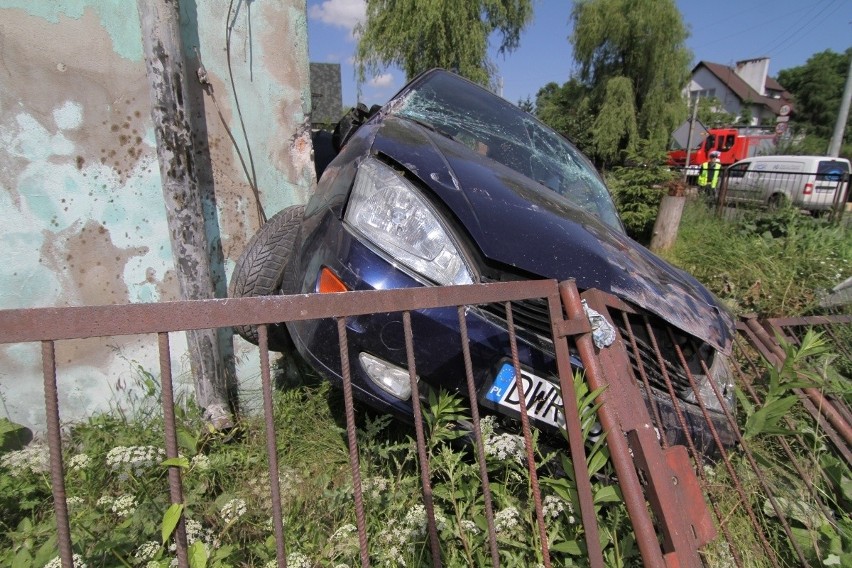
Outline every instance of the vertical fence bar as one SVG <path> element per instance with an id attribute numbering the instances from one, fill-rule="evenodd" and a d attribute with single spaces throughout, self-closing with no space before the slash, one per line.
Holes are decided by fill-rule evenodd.
<path id="1" fill-rule="evenodd" d="M 542 551 L 543 561 L 545 568 L 551 568 L 551 562 L 546 527 L 544 523 L 540 488 L 537 475 L 529 419 L 518 354 L 511 302 L 505 302 L 505 308 L 506 312 L 512 361 L 513 363 L 521 417 L 522 430 L 525 443 L 526 454 L 531 487 L 534 501 L 535 511 Z"/>
<path id="2" fill-rule="evenodd" d="M 276 435 L 273 412 L 272 389 L 268 344 L 268 325 L 263 325 L 257 326 L 261 374 L 264 415 L 266 434 L 266 445 L 268 461 L 268 470 L 273 518 L 273 525 L 276 543 L 276 558 L 279 568 L 286 568 L 286 548 L 284 536 L 280 489 L 279 470 Z"/>
<path id="3" fill-rule="evenodd" d="M 499 568 L 499 557 L 496 539 L 492 498 L 480 422 L 476 389 L 474 381 L 467 326 L 464 306 L 458 306 L 457 310 L 460 332 L 461 346 L 464 360 L 468 397 L 471 402 L 470 406 L 477 457 L 482 484 L 485 513 L 487 523 L 489 548 L 493 568 Z M 462 545 L 467 549 L 468 545 L 465 539 Z"/>
<path id="4" fill-rule="evenodd" d="M 359 541 L 360 557 L 362 568 L 370 567 L 368 544 L 366 530 L 366 518 L 364 506 L 360 470 L 360 464 L 357 443 L 351 375 L 345 317 L 336 318 L 338 332 L 341 363 L 341 373 L 343 380 L 343 388 L 350 467 L 352 472 L 354 501 L 356 512 L 356 519 Z"/>
<path id="5" fill-rule="evenodd" d="M 57 541 L 62 568 L 73 568 L 73 556 L 64 480 L 64 473 L 62 453 L 61 430 L 58 402 L 58 393 L 56 376 L 55 345 L 53 341 L 42 341 L 42 358 L 45 404 L 52 490 L 57 529 Z"/>
<path id="6" fill-rule="evenodd" d="M 161 377 L 162 403 L 164 424 L 165 446 L 167 459 L 174 459 L 178 457 L 178 448 L 177 441 L 170 349 L 168 333 L 158 333 L 159 362 Z M 187 542 L 184 511 L 181 515 L 175 531 L 176 550 L 179 568 L 188 568 Z M 180 466 L 170 466 L 168 471 L 170 498 L 171 504 L 183 504 L 182 488 Z"/>
<path id="7" fill-rule="evenodd" d="M 556 294 L 547 298 L 553 338 L 567 433 L 585 539 L 588 560 L 591 568 L 603 568 L 604 563 L 590 478 L 586 456 L 577 398 L 573 382 L 573 373 L 566 337 L 558 338 L 554 323 L 563 320 L 562 305 L 559 296 Z"/>
<path id="8" fill-rule="evenodd" d="M 423 498 L 427 516 L 427 521 L 433 567 L 441 568 L 442 563 L 434 510 L 434 501 L 432 492 L 430 466 L 428 454 L 426 450 L 422 411 L 420 402 L 419 389 L 417 382 L 410 311 L 403 311 L 403 322 L 407 360 L 411 390 L 412 405 L 421 478 Z"/>
<path id="9" fill-rule="evenodd" d="M 604 402 L 597 414 L 606 433 L 612 461 L 616 469 L 623 496 L 634 530 L 641 555 L 646 566 L 657 568 L 665 568 L 666 564 L 659 546 L 657 536 L 646 505 L 643 491 L 636 472 L 626 439 L 612 414 L 606 406 L 606 391 L 598 397 Z M 591 333 L 585 333 L 575 337 L 575 342 L 585 369 L 587 382 L 594 391 L 605 384 L 602 368 L 597 358 L 592 340 Z M 585 315 L 579 294 L 573 281 L 562 282 L 559 287 L 564 309 L 570 319 L 583 319 Z"/>

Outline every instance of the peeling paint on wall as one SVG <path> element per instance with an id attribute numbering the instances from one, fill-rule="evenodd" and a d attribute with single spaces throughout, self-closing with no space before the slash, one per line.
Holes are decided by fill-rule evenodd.
<path id="1" fill-rule="evenodd" d="M 6 252 L 0 265 L 0 309 L 48 306 L 168 301 L 179 299 L 156 152 L 136 5 L 123 0 L 58 0 L 54 2 L 0 0 L 0 225 L 0 244 Z M 288 0 L 276 3 L 237 3 L 242 10 L 232 22 L 231 65 L 248 141 L 242 136 L 224 48 L 228 0 L 181 2 L 186 52 L 202 56 L 217 103 L 200 89 L 190 68 L 188 78 L 199 97 L 195 115 L 205 127 L 193 139 L 194 151 L 209 163 L 209 172 L 198 177 L 207 192 L 207 216 L 217 228 L 209 233 L 212 258 L 217 259 L 219 289 L 223 290 L 233 263 L 257 228 L 255 199 L 239 159 L 251 149 L 263 206 L 269 215 L 292 203 L 304 202 L 314 181 L 306 125 L 309 91 L 304 1 Z M 138 365 L 157 371 L 156 338 L 132 337 L 57 343 L 63 421 L 133 399 L 133 374 Z M 0 345 L 0 415 L 40 430 L 44 423 L 39 347 L 35 345 Z M 175 374 L 189 377 L 182 334 L 172 334 Z M 239 139 L 239 154 L 231 142 L 227 128 Z M 257 373 L 240 381 L 249 391 Z M 247 349 L 237 340 L 237 350 Z"/>

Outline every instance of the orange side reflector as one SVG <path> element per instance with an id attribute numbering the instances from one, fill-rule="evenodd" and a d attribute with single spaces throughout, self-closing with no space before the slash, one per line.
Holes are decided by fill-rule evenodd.
<path id="1" fill-rule="evenodd" d="M 319 282 L 319 293 L 327 293 L 346 292 L 348 289 L 345 284 L 341 281 L 337 275 L 332 272 L 329 268 L 323 267 L 320 273 Z"/>

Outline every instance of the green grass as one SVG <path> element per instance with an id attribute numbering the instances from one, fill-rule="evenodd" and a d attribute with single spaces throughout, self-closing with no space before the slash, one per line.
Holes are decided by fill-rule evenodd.
<path id="1" fill-rule="evenodd" d="M 804 315 L 817 307 L 820 293 L 828 290 L 852 274 L 852 231 L 801 214 L 792 209 L 785 209 L 775 213 L 745 212 L 740 219 L 732 222 L 717 218 L 701 202 L 691 202 L 685 209 L 675 246 L 664 255 L 666 259 L 692 274 L 739 314 L 752 312 L 769 317 Z"/>

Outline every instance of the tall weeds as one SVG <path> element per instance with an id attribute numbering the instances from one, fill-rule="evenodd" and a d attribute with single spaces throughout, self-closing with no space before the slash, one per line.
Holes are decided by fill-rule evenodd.
<path id="1" fill-rule="evenodd" d="M 701 203 L 695 202 L 687 206 L 682 219 L 677 243 L 666 255 L 666 259 L 695 276 L 737 313 L 753 312 L 768 317 L 804 315 L 817 307 L 821 295 L 852 274 L 852 231 L 803 215 L 792 209 L 783 209 L 773 213 L 746 212 L 734 220 L 719 219 Z"/>

